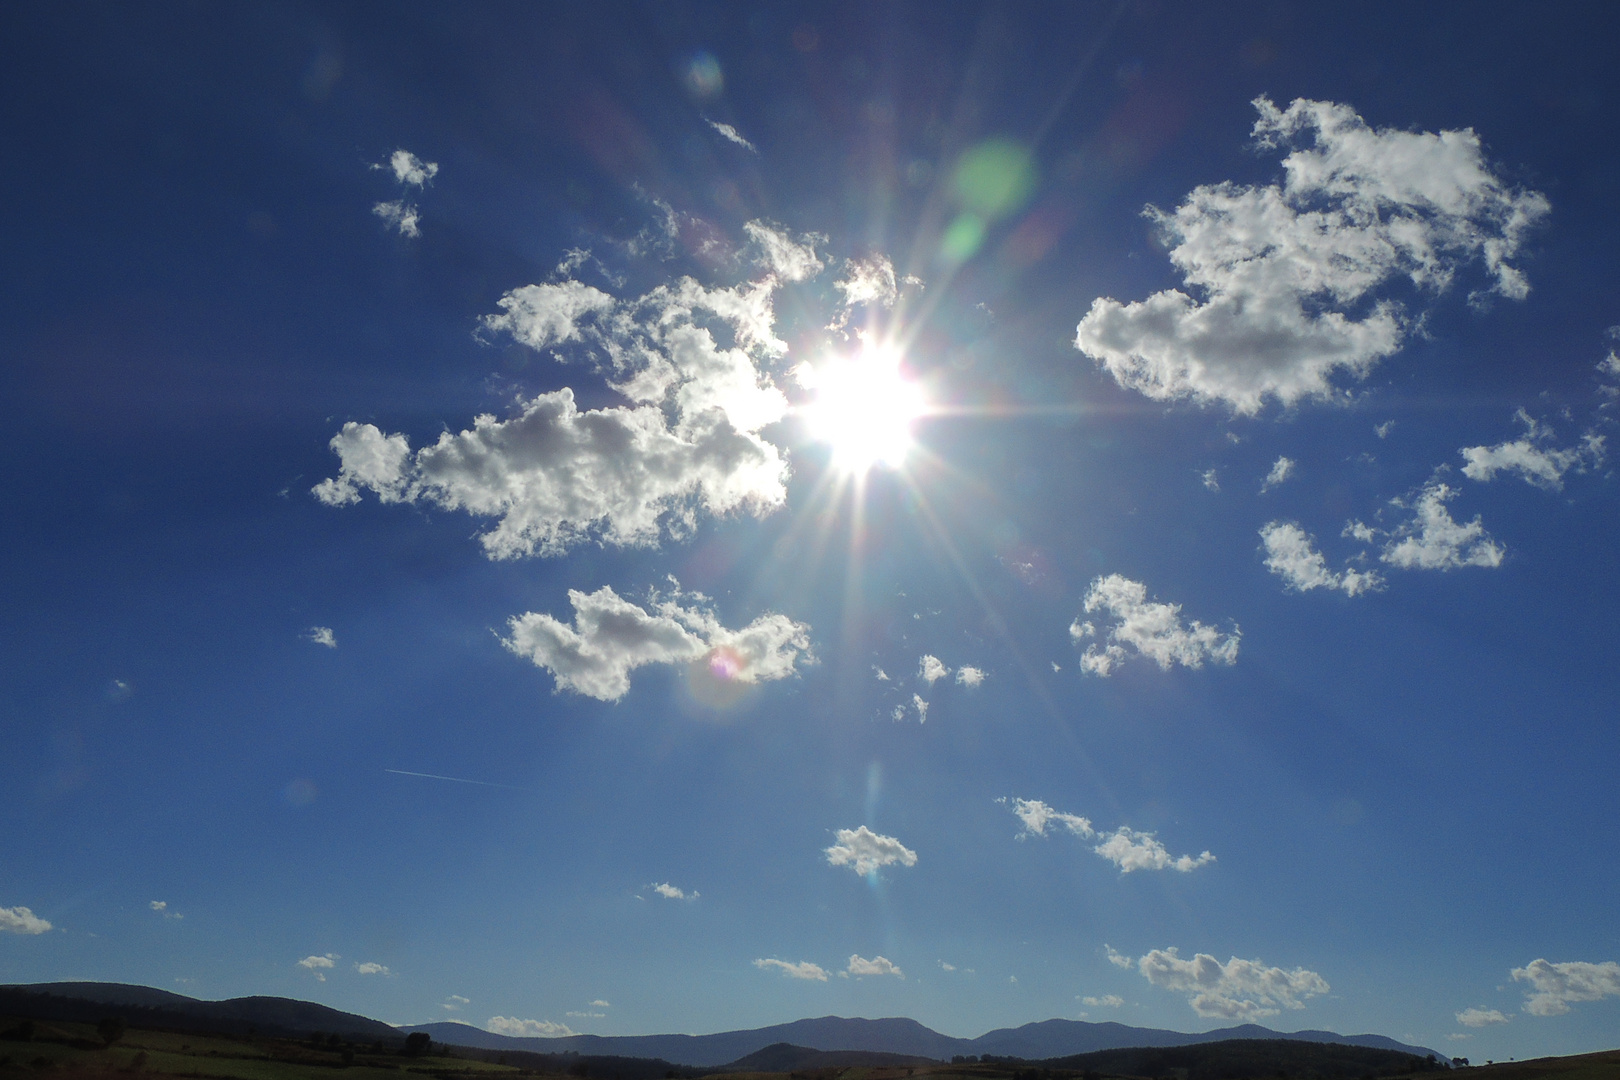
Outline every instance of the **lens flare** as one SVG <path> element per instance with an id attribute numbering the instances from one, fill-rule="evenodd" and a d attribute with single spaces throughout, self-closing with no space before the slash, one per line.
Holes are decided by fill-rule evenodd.
<path id="1" fill-rule="evenodd" d="M 914 443 L 913 425 L 926 409 L 921 387 L 905 376 L 899 351 L 891 347 L 866 343 L 857 356 L 834 358 L 818 366 L 801 365 L 795 373 L 800 383 L 814 393 L 814 400 L 802 411 L 812 438 L 830 445 L 834 467 L 851 474 L 863 474 L 878 463 L 899 467 Z"/>
<path id="2" fill-rule="evenodd" d="M 742 675 L 747 663 L 746 659 L 736 650 L 728 646 L 719 646 L 710 652 L 707 662 L 709 673 L 718 679 L 725 681 L 734 681 Z"/>

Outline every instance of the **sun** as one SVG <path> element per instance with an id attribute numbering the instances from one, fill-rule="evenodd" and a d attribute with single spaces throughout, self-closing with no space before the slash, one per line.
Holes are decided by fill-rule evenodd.
<path id="1" fill-rule="evenodd" d="M 899 467 L 914 444 L 913 424 L 926 411 L 922 389 L 904 374 L 899 349 L 863 341 L 858 354 L 831 358 L 819 365 L 802 364 L 795 372 L 798 382 L 815 395 L 802 411 L 811 437 L 830 446 L 832 466 L 848 474 L 864 474 L 878 464 Z"/>

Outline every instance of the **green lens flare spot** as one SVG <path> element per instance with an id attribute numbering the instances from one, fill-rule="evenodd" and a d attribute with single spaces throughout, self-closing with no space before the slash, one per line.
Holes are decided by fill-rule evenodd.
<path id="1" fill-rule="evenodd" d="M 978 144 L 967 151 L 958 162 L 952 178 L 955 194 L 965 209 L 992 220 L 1014 213 L 1028 201 L 1036 182 L 1035 164 L 1028 150 L 1012 140 L 992 139 Z"/>
<path id="2" fill-rule="evenodd" d="M 940 255 L 942 261 L 951 264 L 961 264 L 977 252 L 984 239 L 986 223 L 983 219 L 973 213 L 963 213 L 952 221 L 941 240 Z"/>

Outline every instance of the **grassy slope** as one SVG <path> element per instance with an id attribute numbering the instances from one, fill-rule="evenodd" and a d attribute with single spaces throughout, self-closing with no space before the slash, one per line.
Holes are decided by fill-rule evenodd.
<path id="1" fill-rule="evenodd" d="M 345 1067 L 340 1049 L 314 1049 L 307 1043 L 277 1039 L 237 1038 L 130 1028 L 114 1047 L 104 1049 L 93 1025 L 34 1021 L 34 1040 L 27 1042 L 0 1040 L 0 1077 L 26 1076 L 70 1080 L 83 1076 L 101 1079 L 134 1072 L 137 1055 L 145 1054 L 138 1071 L 143 1075 L 205 1077 L 226 1080 L 334 1080 L 340 1071 L 344 1080 L 412 1080 L 421 1075 L 465 1074 L 474 1080 L 498 1080 L 497 1074 L 517 1076 L 518 1070 L 486 1061 L 430 1055 L 411 1059 L 390 1051 L 372 1052 L 368 1045 L 352 1045 L 353 1063 Z M 0 1017 L 0 1032 L 13 1028 L 17 1021 Z"/>

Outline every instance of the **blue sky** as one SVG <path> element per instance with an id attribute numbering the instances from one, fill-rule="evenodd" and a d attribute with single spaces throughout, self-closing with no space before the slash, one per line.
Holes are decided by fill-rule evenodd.
<path id="1" fill-rule="evenodd" d="M 1620 182 L 1613 16 L 1595 5 L 1323 7 L 1124 5 L 257 7 L 14 6 L 5 13 L 0 370 L 10 411 L 3 473 L 5 737 L 0 774 L 0 979 L 136 981 L 200 996 L 295 995 L 401 1023 L 453 1018 L 512 1033 L 717 1031 L 818 1015 L 909 1016 L 955 1036 L 1062 1015 L 1195 1031 L 1236 1022 L 1389 1034 L 1481 1060 L 1606 1048 L 1620 1018 L 1615 695 Z"/>

